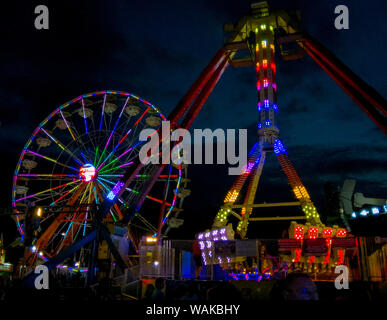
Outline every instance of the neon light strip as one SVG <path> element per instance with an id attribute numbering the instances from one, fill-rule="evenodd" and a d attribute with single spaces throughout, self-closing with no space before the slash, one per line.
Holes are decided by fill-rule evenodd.
<path id="1" fill-rule="evenodd" d="M 93 185 L 94 191 L 95 196 L 96 204 L 99 204 L 99 202 L 97 194 L 96 187 L 94 186 Z"/>
<path id="2" fill-rule="evenodd" d="M 37 156 L 45 159 L 52 162 L 63 166 L 74 170 L 78 172 L 79 170 L 79 169 L 69 166 L 65 164 L 63 164 L 53 159 L 48 157 L 32 151 L 27 149 L 26 152 L 33 154 Z"/>
<path id="3" fill-rule="evenodd" d="M 89 211 L 89 207 L 87 207 L 85 219 L 84 223 L 83 232 L 83 236 L 85 236 L 87 221 Z M 91 190 L 92 185 L 90 185 L 89 196 L 88 201 L 89 205 L 91 202 L 90 198 L 91 198 L 92 191 Z M 95 187 L 93 185 L 93 187 L 95 191 Z"/>
<path id="4" fill-rule="evenodd" d="M 150 108 L 149 106 L 146 110 L 140 117 L 136 122 L 134 125 L 135 127 L 139 122 L 142 118 L 143 118 Z"/>
<path id="5" fill-rule="evenodd" d="M 106 177 L 122 177 L 125 175 L 121 174 L 99 174 L 99 176 Z M 177 175 L 159 175 L 159 178 L 165 178 L 169 177 L 172 178 L 176 178 L 179 176 Z M 150 176 L 148 175 L 143 175 L 139 174 L 135 176 L 138 177 L 143 178 L 147 178 Z"/>
<path id="6" fill-rule="evenodd" d="M 16 176 L 21 177 L 78 177 L 78 175 L 74 174 L 19 174 Z"/>
<path id="7" fill-rule="evenodd" d="M 87 122 L 85 113 L 84 100 L 82 97 L 82 107 L 84 119 L 85 129 L 87 135 L 88 133 Z"/>
<path id="8" fill-rule="evenodd" d="M 47 132 L 45 129 L 41 128 L 42 131 L 54 142 L 64 151 L 71 155 L 76 162 L 82 166 L 84 166 L 83 165 L 72 152 L 67 149 L 55 138 L 48 133 Z"/>
<path id="9" fill-rule="evenodd" d="M 112 170 L 110 169 L 105 171 L 104 169 L 105 169 L 109 166 L 113 164 L 117 161 L 123 156 L 135 148 L 140 144 L 146 142 L 144 141 L 139 141 L 137 144 L 132 147 L 131 147 L 122 154 L 115 159 L 110 162 L 100 169 L 103 170 L 100 172 L 107 172 Z"/>
<path id="10" fill-rule="evenodd" d="M 80 184 L 76 186 L 65 194 L 63 195 L 59 198 L 50 204 L 49 207 L 51 207 L 52 206 L 65 197 L 71 192 L 73 192 L 73 191 L 81 186 L 81 184 Z"/>
<path id="11" fill-rule="evenodd" d="M 79 181 L 73 181 L 68 183 L 67 183 L 59 186 L 42 191 L 25 197 L 21 198 L 20 198 L 14 201 L 16 202 L 29 198 L 45 193 L 59 188 L 62 187 L 73 184 Z"/>
<path id="12" fill-rule="evenodd" d="M 97 146 L 94 160 L 93 164 L 95 167 L 98 152 L 99 150 L 99 146 Z"/>
<path id="13" fill-rule="evenodd" d="M 113 218 L 114 222 L 118 222 L 117 221 L 114 214 L 113 213 L 111 209 L 109 210 L 111 215 Z"/>
<path id="14" fill-rule="evenodd" d="M 87 162 L 88 164 L 88 161 L 83 153 L 84 152 L 80 152 L 86 164 Z"/>
<path id="15" fill-rule="evenodd" d="M 68 228 L 65 234 L 63 242 L 64 240 L 65 242 L 65 240 L 70 229 L 73 224 L 75 218 L 78 211 L 80 207 L 81 206 L 78 206 L 73 215 L 72 220 L 70 223 Z M 87 192 L 87 189 L 83 194 L 79 203 L 79 205 L 81 205 Z M 91 187 L 91 184 L 89 184 L 88 189 L 88 191 Z"/>
<path id="16" fill-rule="evenodd" d="M 103 103 L 102 110 L 101 118 L 100 122 L 99 131 L 101 131 L 103 118 L 104 114 L 104 111 L 106 102 L 106 98 L 107 96 L 105 92 Z"/>
<path id="17" fill-rule="evenodd" d="M 63 114 L 61 110 L 60 109 L 60 113 L 66 125 L 66 126 L 70 133 L 74 141 L 76 141 L 75 137 L 71 129 L 70 130 L 70 126 L 68 124 L 66 119 Z"/>
<path id="18" fill-rule="evenodd" d="M 112 155 L 113 155 L 116 150 L 120 145 L 122 142 L 128 135 L 131 131 L 133 129 L 129 129 L 127 133 L 125 135 L 119 142 L 112 151 L 105 159 L 102 163 L 102 164 L 98 167 L 97 172 L 99 168 L 100 169 L 111 156 Z"/>
<path id="19" fill-rule="evenodd" d="M 128 166 L 134 163 L 133 162 L 133 161 L 130 162 L 114 167 L 107 170 L 101 171 L 101 173 L 104 173 L 112 171 L 116 169 L 122 168 L 123 167 Z"/>
<path id="20" fill-rule="evenodd" d="M 120 119 L 129 99 L 129 97 L 127 97 L 127 98 L 118 117 L 112 131 L 111 132 L 109 137 L 106 143 L 104 149 L 104 153 L 107 148 L 115 131 Z M 108 159 L 106 159 L 101 163 L 102 164 L 98 166 L 97 171 L 98 171 L 105 162 Z M 98 162 L 99 163 L 101 161 L 102 157 L 102 155 Z M 109 156 L 110 158 L 110 155 Z"/>

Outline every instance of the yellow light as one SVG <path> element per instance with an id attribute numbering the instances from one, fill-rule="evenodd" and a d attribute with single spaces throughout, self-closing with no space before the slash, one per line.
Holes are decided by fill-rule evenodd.
<path id="1" fill-rule="evenodd" d="M 266 30 L 266 25 L 264 24 L 261 25 L 261 30 Z"/>
<path id="2" fill-rule="evenodd" d="M 147 243 L 155 243 L 157 240 L 157 238 L 149 237 L 147 237 L 146 240 Z"/>
<path id="3" fill-rule="evenodd" d="M 36 213 L 37 216 L 40 217 L 42 216 L 42 208 L 38 207 L 40 208 L 37 208 Z"/>

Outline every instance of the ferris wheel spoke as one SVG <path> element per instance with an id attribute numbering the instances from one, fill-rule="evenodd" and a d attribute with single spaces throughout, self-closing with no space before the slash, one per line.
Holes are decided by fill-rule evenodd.
<path id="1" fill-rule="evenodd" d="M 79 175 L 77 174 L 18 174 L 17 177 L 36 178 L 38 179 L 43 178 L 53 178 L 49 180 L 59 180 L 68 179 L 72 179 L 75 177 L 79 177 Z"/>
<path id="2" fill-rule="evenodd" d="M 123 164 L 109 169 L 102 171 L 101 172 L 101 173 L 105 173 L 115 170 L 122 168 L 127 167 L 133 164 L 133 161 L 129 161 L 131 162 L 125 163 Z"/>
<path id="3" fill-rule="evenodd" d="M 77 140 L 74 135 L 74 134 L 69 125 L 66 118 L 65 117 L 62 112 L 61 110 L 60 112 L 61 116 L 64 121 L 65 124 L 73 140 L 73 141 L 77 141 Z"/>
<path id="4" fill-rule="evenodd" d="M 141 215 L 137 215 L 137 216 L 142 223 L 152 231 L 157 232 L 157 229 L 146 219 Z"/>
<path id="5" fill-rule="evenodd" d="M 87 136 L 88 134 L 87 118 L 87 116 L 86 118 L 85 109 L 84 102 L 84 98 L 82 97 L 81 101 L 83 113 L 84 122 L 85 126 L 85 132 Z"/>
<path id="6" fill-rule="evenodd" d="M 66 118 L 62 112 L 61 110 L 60 112 L 61 116 L 72 138 L 74 142 L 78 143 L 76 144 L 83 148 L 83 151 L 87 151 L 85 148 L 83 143 L 78 132 L 77 131 L 75 127 L 74 129 L 76 133 L 76 135 L 71 128 L 71 127 L 68 123 L 67 119 Z"/>
<path id="7" fill-rule="evenodd" d="M 75 161 L 82 166 L 83 166 L 82 162 L 68 149 L 58 140 L 47 132 L 45 129 L 41 128 L 41 129 L 51 140 L 57 144 L 60 148 L 71 156 L 72 156 L 74 161 Z"/>
<path id="8" fill-rule="evenodd" d="M 115 159 L 113 160 L 109 163 L 103 166 L 101 164 L 102 169 L 114 163 L 129 152 L 133 150 L 139 145 L 140 145 L 146 141 L 140 141 L 135 145 L 133 147 L 133 144 L 134 140 L 137 135 L 137 131 L 139 130 L 138 122 L 140 121 L 136 121 L 135 126 L 134 124 L 135 128 L 134 131 L 132 131 L 132 128 L 126 133 L 119 143 L 117 147 L 125 140 L 130 133 L 133 132 L 133 135 L 132 133 L 132 138 L 128 144 L 132 146 L 127 149 L 119 156 Z M 147 109 L 140 118 L 139 120 L 145 115 L 148 110 L 149 109 Z M 141 130 L 145 128 L 145 126 L 143 123 Z M 111 152 L 113 153 L 115 152 L 117 148 L 113 148 L 115 149 Z M 111 154 L 107 157 L 110 158 Z M 107 160 L 106 158 L 104 162 L 108 161 Z"/>
<path id="9" fill-rule="evenodd" d="M 20 198 L 16 200 L 15 201 L 15 202 L 19 202 L 19 201 L 27 199 L 38 195 L 43 194 L 50 191 L 55 190 L 59 188 L 67 186 L 79 182 L 77 181 L 73 181 L 59 186 L 44 190 L 28 196 Z"/>
<path id="10" fill-rule="evenodd" d="M 107 94 L 105 92 L 104 96 L 102 108 L 101 118 L 100 120 L 99 131 L 101 131 L 103 118 L 105 109 L 106 101 Z"/>
<path id="11" fill-rule="evenodd" d="M 75 219 L 76 221 L 77 214 L 82 203 L 84 203 L 84 200 L 86 196 L 86 194 L 89 194 L 90 196 L 90 190 L 92 186 L 93 185 L 89 184 L 85 191 L 83 193 L 77 208 L 76 209 L 72 217 L 71 222 L 70 222 L 67 230 L 64 237 L 63 241 L 66 241 L 67 235 L 69 231 L 73 226 Z M 83 213 L 79 214 L 82 215 L 82 214 Z"/>
<path id="12" fill-rule="evenodd" d="M 135 228 L 143 230 L 147 232 L 155 232 L 154 228 L 153 227 L 150 231 L 149 227 L 147 228 L 143 226 L 137 225 L 139 224 L 131 223 L 130 226 Z"/>
<path id="13" fill-rule="evenodd" d="M 127 104 L 129 100 L 129 96 L 128 96 L 123 106 L 119 115 L 111 132 L 108 139 L 105 144 L 103 152 L 100 158 L 97 163 L 97 168 L 98 167 L 101 161 L 103 156 L 107 149 L 107 148 L 109 145 L 112 137 L 115 132 L 117 126 L 119 122 Z"/>
<path id="14" fill-rule="evenodd" d="M 111 172 L 110 171 L 127 166 L 133 163 L 133 161 L 128 161 L 130 160 L 134 160 L 135 158 L 136 157 L 131 157 L 133 158 L 129 159 L 131 154 L 143 143 L 146 141 L 139 141 L 135 146 L 131 147 L 119 156 L 107 164 L 103 167 L 102 166 L 101 173 Z M 123 164 L 115 167 L 114 168 L 106 169 L 110 166 L 120 160 L 120 158 L 121 158 L 127 154 L 128 153 L 130 154 L 128 155 L 125 160 L 127 162 Z M 137 157 L 137 152 L 136 155 Z"/>
<path id="15" fill-rule="evenodd" d="M 122 139 L 118 142 L 118 143 L 110 153 L 103 161 L 99 166 L 97 170 L 98 170 L 102 167 L 103 169 L 105 162 L 106 164 L 106 162 L 114 153 L 117 149 L 130 133 L 132 129 L 129 129 Z"/>
<path id="16" fill-rule="evenodd" d="M 54 200 L 49 206 L 50 207 L 56 204 L 58 204 L 58 202 L 65 198 L 65 197 L 71 193 L 75 192 L 81 185 L 82 184 L 79 184 L 77 185 L 73 188 L 65 193 L 66 194 L 61 195 L 58 199 Z"/>
<path id="17" fill-rule="evenodd" d="M 27 149 L 26 152 L 27 153 L 29 153 L 41 158 L 45 159 L 54 163 L 65 167 L 76 171 L 79 172 L 79 169 L 76 168 L 62 163 L 49 157 L 45 156 L 33 151 Z"/>

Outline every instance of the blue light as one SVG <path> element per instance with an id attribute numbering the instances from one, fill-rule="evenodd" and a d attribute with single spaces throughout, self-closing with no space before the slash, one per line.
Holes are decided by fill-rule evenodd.
<path id="1" fill-rule="evenodd" d="M 262 124 L 260 122 L 258 125 L 258 129 L 262 129 Z"/>
<path id="2" fill-rule="evenodd" d="M 387 212 L 387 204 L 383 206 L 384 213 L 385 212 Z"/>
<path id="3" fill-rule="evenodd" d="M 273 109 L 276 111 L 278 111 L 278 107 L 277 104 L 273 104 Z"/>
<path id="4" fill-rule="evenodd" d="M 379 208 L 375 207 L 373 207 L 372 209 L 371 207 L 371 212 L 375 215 L 380 213 L 380 212 Z"/>
<path id="5" fill-rule="evenodd" d="M 368 211 L 364 209 L 360 211 L 360 215 L 365 216 L 367 216 L 369 212 L 370 211 Z"/>
<path id="6" fill-rule="evenodd" d="M 356 213 L 354 212 L 352 212 L 352 217 L 355 218 L 356 218 Z"/>
<path id="7" fill-rule="evenodd" d="M 271 125 L 271 121 L 267 120 L 265 122 L 265 126 L 268 127 Z"/>
<path id="8" fill-rule="evenodd" d="M 274 146 L 273 144 L 275 154 L 286 154 L 286 152 L 285 148 L 282 143 L 279 139 L 276 139 L 274 142 Z"/>

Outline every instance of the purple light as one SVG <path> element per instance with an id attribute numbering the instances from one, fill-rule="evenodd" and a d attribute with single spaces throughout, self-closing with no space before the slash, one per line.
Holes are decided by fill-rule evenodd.
<path id="1" fill-rule="evenodd" d="M 109 193 L 107 196 L 107 197 L 109 200 L 113 200 L 117 195 L 118 193 L 124 185 L 124 182 L 118 181 L 117 183 Z"/>

